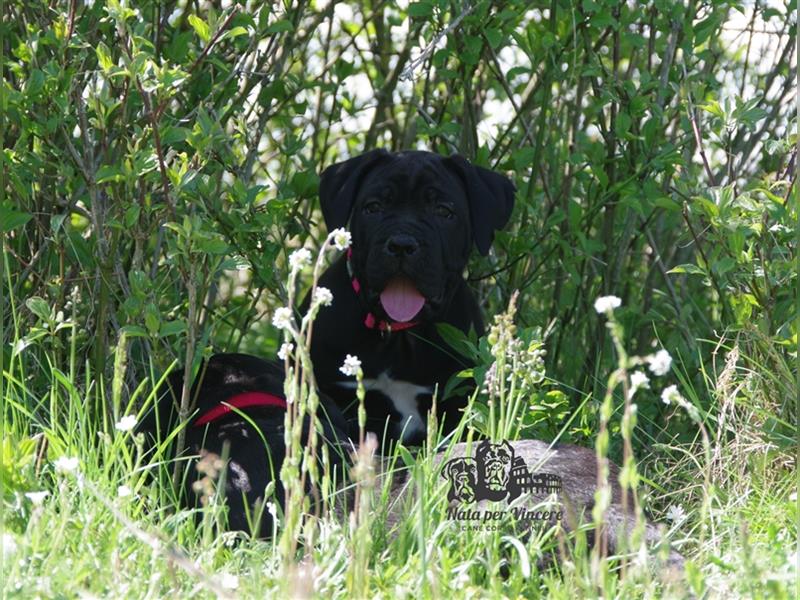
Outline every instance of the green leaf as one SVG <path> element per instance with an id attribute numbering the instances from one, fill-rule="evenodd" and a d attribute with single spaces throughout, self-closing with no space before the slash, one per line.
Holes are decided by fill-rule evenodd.
<path id="1" fill-rule="evenodd" d="M 107 46 L 101 41 L 96 48 L 96 54 L 101 68 L 105 71 L 110 71 L 114 67 L 114 63 L 111 57 L 110 52 Z"/>
<path id="2" fill-rule="evenodd" d="M 155 335 L 159 332 L 161 320 L 159 311 L 154 304 L 148 303 L 145 308 L 145 325 L 150 335 Z"/>
<path id="3" fill-rule="evenodd" d="M 0 204 L 0 232 L 7 232 L 24 225 L 32 218 L 31 214 L 19 211 L 13 208 L 8 203 Z"/>
<path id="4" fill-rule="evenodd" d="M 43 72 L 38 69 L 34 69 L 31 73 L 25 88 L 28 95 L 33 96 L 38 95 L 44 86 L 45 76 Z"/>
<path id="5" fill-rule="evenodd" d="M 273 33 L 290 32 L 294 30 L 294 26 L 289 20 L 281 19 L 271 24 L 266 30 L 267 34 Z"/>
<path id="6" fill-rule="evenodd" d="M 535 154 L 535 149 L 529 145 L 516 150 L 511 154 L 514 162 L 514 166 L 516 170 L 521 170 L 530 167 Z"/>
<path id="7" fill-rule="evenodd" d="M 188 21 L 197 34 L 204 42 L 208 42 L 210 39 L 210 29 L 209 25 L 196 15 L 191 15 L 188 17 Z"/>
<path id="8" fill-rule="evenodd" d="M 41 319 L 46 321 L 50 319 L 51 309 L 49 303 L 42 298 L 37 296 L 34 296 L 27 299 L 25 303 L 29 310 Z"/>
<path id="9" fill-rule="evenodd" d="M 726 256 L 721 259 L 713 264 L 712 269 L 720 275 L 724 275 L 733 269 L 736 265 L 736 261 L 732 258 Z"/>
<path id="10" fill-rule="evenodd" d="M 95 174 L 96 179 L 96 183 L 100 184 L 102 183 L 123 181 L 125 178 L 125 173 L 118 165 L 102 165 Z"/>
<path id="11" fill-rule="evenodd" d="M 503 37 L 502 32 L 496 29 L 487 29 L 484 33 L 488 41 L 490 46 L 495 49 L 501 44 Z"/>
<path id="12" fill-rule="evenodd" d="M 617 116 L 615 127 L 615 132 L 618 137 L 622 138 L 629 130 L 633 121 L 627 112 L 621 111 Z"/>
<path id="13" fill-rule="evenodd" d="M 124 219 L 124 223 L 127 228 L 131 228 L 135 225 L 139 218 L 140 212 L 140 204 L 132 204 L 126 209 Z"/>
<path id="14" fill-rule="evenodd" d="M 145 337 L 148 335 L 146 330 L 140 326 L 132 325 L 126 325 L 120 328 L 120 332 L 125 334 L 128 337 Z"/>
<path id="15" fill-rule="evenodd" d="M 427 17 L 433 15 L 433 7 L 432 2 L 424 1 L 409 3 L 408 10 L 408 15 L 411 17 Z"/>
<path id="16" fill-rule="evenodd" d="M 726 119 L 725 113 L 721 105 L 717 101 L 713 100 L 710 103 L 698 106 L 699 108 L 721 119 Z"/>
<path id="17" fill-rule="evenodd" d="M 706 271 L 696 265 L 692 264 L 682 264 L 684 265 L 679 265 L 669 270 L 668 273 L 672 274 L 675 273 L 682 273 L 691 274 L 706 275 Z"/>
<path id="18" fill-rule="evenodd" d="M 220 239 L 213 239 L 201 239 L 198 243 L 198 248 L 204 252 L 211 254 L 223 254 L 227 252 L 229 248 L 228 244 L 224 241 Z"/>
<path id="19" fill-rule="evenodd" d="M 189 129 L 182 127 L 168 126 L 161 135 L 161 143 L 165 146 L 169 146 L 186 140 L 190 133 Z"/>
<path id="20" fill-rule="evenodd" d="M 474 360 L 477 356 L 477 351 L 473 346 L 464 332 L 457 328 L 447 323 L 436 323 L 437 331 L 447 345 L 459 354 L 467 359 Z"/>
<path id="21" fill-rule="evenodd" d="M 159 336 L 163 338 L 164 337 L 175 335 L 182 333 L 186 330 L 186 323 L 182 320 L 174 320 L 163 323 L 160 329 Z"/>
<path id="22" fill-rule="evenodd" d="M 248 31 L 245 27 L 241 26 L 237 26 L 225 32 L 219 39 L 231 38 L 230 39 L 244 35 L 248 35 Z"/>

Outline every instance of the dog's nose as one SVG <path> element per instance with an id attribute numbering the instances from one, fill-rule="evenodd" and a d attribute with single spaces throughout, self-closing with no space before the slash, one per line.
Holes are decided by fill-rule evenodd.
<path id="1" fill-rule="evenodd" d="M 393 257 L 407 257 L 415 255 L 419 249 L 419 243 L 413 236 L 402 234 L 398 234 L 389 237 L 386 242 L 384 248 L 386 253 Z"/>

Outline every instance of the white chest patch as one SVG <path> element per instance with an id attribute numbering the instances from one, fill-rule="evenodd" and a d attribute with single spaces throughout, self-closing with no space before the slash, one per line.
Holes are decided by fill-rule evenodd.
<path id="1" fill-rule="evenodd" d="M 416 433 L 426 433 L 426 421 L 420 414 L 417 401 L 417 396 L 423 394 L 433 394 L 433 388 L 428 386 L 422 386 L 405 381 L 392 379 L 387 372 L 383 372 L 375 379 L 363 379 L 365 391 L 378 391 L 391 400 L 393 407 L 401 416 L 401 423 L 400 427 L 403 432 L 403 437 L 407 438 Z M 352 389 L 357 387 L 356 382 L 339 382 L 340 386 Z"/>

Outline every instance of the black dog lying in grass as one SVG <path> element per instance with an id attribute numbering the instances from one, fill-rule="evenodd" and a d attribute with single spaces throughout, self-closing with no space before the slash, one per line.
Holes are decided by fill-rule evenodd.
<path id="1" fill-rule="evenodd" d="M 192 457 L 185 478 L 185 498 L 188 506 L 199 506 L 203 491 L 195 483 L 204 479 L 197 469 L 209 455 L 227 456 L 227 463 L 220 468 L 228 509 L 228 529 L 254 532 L 266 538 L 273 532 L 272 515 L 263 509 L 265 490 L 274 484 L 276 501 L 282 504 L 285 495 L 278 475 L 285 455 L 284 436 L 285 401 L 282 394 L 283 368 L 278 364 L 243 354 L 218 354 L 209 360 L 190 390 L 198 410 L 187 428 L 185 457 Z M 555 513 L 540 516 L 545 523 L 554 524 L 557 519 L 569 531 L 590 520 L 597 480 L 595 456 L 593 450 L 570 445 L 552 446 L 534 439 L 492 444 L 487 441 L 455 444 L 436 455 L 434 462 L 450 483 L 448 518 L 454 519 L 454 527 L 463 526 L 464 511 L 484 513 L 490 500 L 506 500 L 492 505 L 509 513 L 516 507 L 523 509 L 515 520 L 520 534 L 535 526 L 537 505 L 551 497 L 551 489 L 537 487 L 538 480 L 549 482 L 552 478 L 537 479 L 539 471 L 555 475 L 559 481 L 556 503 L 562 507 L 563 518 L 553 519 Z M 322 425 L 321 440 L 327 446 L 337 481 L 345 481 L 348 458 L 354 449 L 342 414 L 330 400 L 321 397 L 319 419 Z M 157 409 L 144 420 L 140 428 L 156 445 L 166 439 L 177 425 L 177 411 L 181 387 L 180 376 L 175 376 L 159 397 Z M 631 532 L 636 521 L 631 513 L 623 511 L 616 467 L 611 467 L 612 501 L 607 513 L 609 553 L 616 551 L 621 530 Z M 411 493 L 407 471 L 383 471 L 381 477 L 391 478 L 386 524 L 389 530 L 404 518 L 403 508 Z M 646 522 L 645 538 L 649 547 L 660 541 L 660 535 L 655 526 Z M 672 552 L 668 560 L 675 565 L 683 561 L 679 554 Z M 348 493 L 334 505 L 346 511 Z M 306 422 L 303 445 L 308 431 Z"/>
<path id="2" fill-rule="evenodd" d="M 218 475 L 227 500 L 229 529 L 253 532 L 267 538 L 273 531 L 272 515 L 264 509 L 266 487 L 274 481 L 276 501 L 283 504 L 284 492 L 279 476 L 285 454 L 284 435 L 284 420 L 286 405 L 283 393 L 283 365 L 244 354 L 217 354 L 205 363 L 191 389 L 191 395 L 196 411 L 194 418 L 187 424 L 185 456 L 191 460 L 184 472 L 186 501 L 191 506 L 200 506 L 202 495 L 208 495 L 206 474 Z M 176 373 L 158 394 L 157 407 L 142 422 L 139 428 L 148 438 L 152 447 L 165 441 L 178 425 L 178 411 L 182 387 L 182 377 Z M 318 414 L 323 429 L 319 434 L 331 450 L 332 468 L 340 472 L 344 462 L 340 447 L 348 439 L 345 421 L 337 406 L 322 398 Z M 225 456 L 228 463 L 220 469 L 213 463 Z M 308 429 L 306 421 L 303 438 L 304 445 Z"/>

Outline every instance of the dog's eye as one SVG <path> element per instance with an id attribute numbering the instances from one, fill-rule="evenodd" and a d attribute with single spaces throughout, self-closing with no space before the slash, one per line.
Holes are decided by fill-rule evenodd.
<path id="1" fill-rule="evenodd" d="M 452 219 L 455 215 L 452 209 L 446 204 L 439 204 L 435 206 L 434 211 L 436 215 L 448 219 Z"/>
<path id="2" fill-rule="evenodd" d="M 370 200 L 364 205 L 362 209 L 364 213 L 369 214 L 374 214 L 379 212 L 382 210 L 382 206 L 380 202 L 376 200 Z"/>

